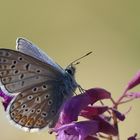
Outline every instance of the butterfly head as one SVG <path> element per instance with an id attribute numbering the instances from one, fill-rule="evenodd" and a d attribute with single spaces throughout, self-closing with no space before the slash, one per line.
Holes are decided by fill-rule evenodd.
<path id="1" fill-rule="evenodd" d="M 76 68 L 74 67 L 81 62 L 78 61 L 85 57 L 92 53 L 93 52 L 90 52 L 86 54 L 73 61 L 66 67 L 65 71 L 73 77 L 74 77 Z"/>
<path id="2" fill-rule="evenodd" d="M 75 74 L 76 69 L 74 65 L 68 65 L 68 67 L 66 67 L 65 71 L 73 77 Z"/>

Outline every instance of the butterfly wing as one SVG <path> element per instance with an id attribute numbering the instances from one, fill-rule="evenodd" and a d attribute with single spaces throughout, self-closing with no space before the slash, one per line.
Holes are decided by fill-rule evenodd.
<path id="1" fill-rule="evenodd" d="M 58 84 L 59 83 L 51 82 L 47 82 L 49 83 L 44 82 L 44 84 L 41 84 L 33 88 L 30 88 L 16 96 L 16 97 L 11 104 L 8 109 L 8 114 L 10 118 L 13 121 L 21 127 L 19 128 L 24 128 L 24 130 L 28 130 L 33 131 L 42 129 L 46 127 L 47 125 L 49 128 L 52 122 L 58 114 L 59 113 L 59 109 L 64 101 L 65 99 L 65 98 L 62 93 L 63 92 Z"/>
<path id="2" fill-rule="evenodd" d="M 51 66 L 61 71 L 63 71 L 63 70 L 60 65 L 59 65 L 45 53 L 35 45 L 26 39 L 22 38 L 18 38 L 16 42 L 16 50 L 28 55 L 29 55 L 35 58 L 40 60 L 41 61 L 51 65 L 53 65 Z"/>
<path id="3" fill-rule="evenodd" d="M 22 127 L 29 129 L 41 129 L 45 127 L 50 125 L 50 124 L 54 119 L 58 113 L 60 107 L 65 99 L 72 95 L 72 85 L 71 87 L 72 82 L 65 77 L 65 71 L 61 72 L 57 69 L 56 69 L 51 65 L 29 56 L 20 52 L 15 51 L 6 49 L 0 49 L 0 74 L 1 88 L 4 93 L 7 93 L 11 95 L 17 93 L 15 97 L 12 101 L 7 110 L 9 116 L 11 120 Z M 66 86 L 66 85 L 70 85 L 71 86 Z"/>
<path id="4" fill-rule="evenodd" d="M 43 82 L 48 80 L 52 80 L 56 81 L 62 77 L 63 77 L 64 71 L 60 72 L 58 69 L 54 69 L 54 67 L 49 64 L 42 62 L 34 58 L 22 53 L 16 51 L 5 49 L 0 49 L 0 70 L 1 88 L 4 92 L 9 91 L 7 92 L 12 94 L 14 93 L 18 93 L 25 90 L 25 88 L 27 88 Z"/>

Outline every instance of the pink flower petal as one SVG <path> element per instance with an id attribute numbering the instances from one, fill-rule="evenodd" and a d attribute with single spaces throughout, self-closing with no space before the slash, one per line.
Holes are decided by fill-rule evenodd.
<path id="1" fill-rule="evenodd" d="M 126 92 L 131 89 L 133 88 L 139 84 L 140 84 L 140 72 L 139 70 L 136 74 L 131 80 L 128 84 L 125 91 Z"/>
<path id="2" fill-rule="evenodd" d="M 57 140 L 75 140 L 77 137 L 77 140 L 86 140 L 87 139 L 89 135 L 95 135 L 98 131 L 98 122 L 92 120 L 90 121 L 85 121 L 77 122 L 69 124 L 64 125 L 59 128 L 55 128 L 52 130 L 55 130 L 53 131 L 57 133 Z M 90 139 L 89 140 L 92 138 L 90 137 L 89 137 Z"/>
<path id="3" fill-rule="evenodd" d="M 99 100 L 106 99 L 110 98 L 110 93 L 104 89 L 98 88 L 92 88 L 94 89 L 85 90 L 87 91 L 83 94 L 78 95 L 71 98 L 65 102 L 61 109 L 60 116 L 57 124 L 55 125 L 58 127 L 63 124 L 70 123 L 73 121 L 77 121 L 78 117 L 79 114 L 81 110 L 85 108 L 90 104 L 92 104 Z"/>
<path id="4" fill-rule="evenodd" d="M 77 122 L 72 123 L 63 125 L 62 126 L 58 128 L 54 128 L 53 131 L 57 133 L 57 140 L 75 140 L 77 137 L 77 140 L 97 140 L 95 139 L 99 140 L 95 137 L 88 137 L 90 136 L 94 136 L 99 132 L 106 133 L 104 134 L 112 135 L 116 136 L 118 133 L 117 129 L 114 128 L 110 123 L 106 121 L 101 117 L 96 117 L 96 119 L 94 120 L 85 121 Z"/>
<path id="5" fill-rule="evenodd" d="M 99 100 L 106 99 L 112 98 L 111 97 L 110 91 L 109 93 L 107 90 L 100 88 L 93 88 L 88 90 L 87 89 L 86 93 L 90 98 L 90 104 L 92 104 Z"/>
<path id="6" fill-rule="evenodd" d="M 80 115 L 87 118 L 91 118 L 91 119 L 95 116 L 97 116 L 103 113 L 108 110 L 108 106 L 92 106 L 94 107 L 89 106 L 87 107 L 80 112 Z"/>
<path id="7" fill-rule="evenodd" d="M 86 140 L 99 140 L 97 137 L 89 136 L 84 139 Z"/>
<path id="8" fill-rule="evenodd" d="M 116 116 L 120 121 L 124 121 L 125 117 L 125 115 L 121 113 L 117 110 L 113 108 L 112 109 L 112 110 Z"/>
<path id="9" fill-rule="evenodd" d="M 129 137 L 127 140 L 137 140 L 136 136 L 137 138 L 137 133 L 135 133 L 134 136 Z"/>
<path id="10" fill-rule="evenodd" d="M 126 96 L 133 98 L 140 98 L 140 92 L 129 92 L 131 93 L 126 93 Z"/>
<path id="11" fill-rule="evenodd" d="M 9 104 L 13 98 L 13 96 L 9 96 L 5 94 L 0 90 L 0 97 L 2 97 L 2 103 L 4 107 L 5 110 L 5 112 Z"/>
<path id="12" fill-rule="evenodd" d="M 106 120 L 105 120 L 103 116 L 99 116 L 93 119 L 99 122 L 99 131 L 106 134 L 110 135 L 114 135 L 114 136 L 118 135 L 118 133 L 117 129 Z"/>

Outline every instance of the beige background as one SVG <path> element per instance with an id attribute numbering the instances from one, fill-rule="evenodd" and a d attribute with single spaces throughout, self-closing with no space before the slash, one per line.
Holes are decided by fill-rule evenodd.
<path id="1" fill-rule="evenodd" d="M 103 87 L 112 92 L 112 96 L 116 99 L 122 92 L 126 84 L 140 67 L 140 1 L 138 0 L 89 0 L 37 0 L 0 0 L 0 47 L 15 49 L 15 39 L 20 36 L 25 37 L 38 45 L 62 66 L 65 67 L 73 60 L 86 53 L 92 50 L 94 53 L 85 59 L 81 60 L 81 64 L 77 66 L 77 75 L 76 73 L 77 80 L 84 88 L 97 87 L 95 86 Z M 5 113 L 1 104 L 0 109 L 0 140 L 54 140 L 54 135 L 48 135 L 46 131 L 30 134 L 22 131 L 9 124 L 5 116 Z M 120 124 L 121 140 L 125 140 L 127 136 L 132 135 L 136 132 L 140 132 L 139 122 L 140 110 L 139 111 L 140 103 L 140 99 L 128 105 L 123 105 L 121 111 L 124 112 L 132 105 L 133 109 L 128 115 L 126 121 Z M 135 90 L 140 92 L 140 87 Z"/>

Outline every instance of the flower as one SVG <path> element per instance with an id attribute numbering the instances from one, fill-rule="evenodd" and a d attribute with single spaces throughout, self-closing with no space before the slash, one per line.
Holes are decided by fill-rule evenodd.
<path id="1" fill-rule="evenodd" d="M 100 88 L 95 88 L 87 90 L 86 89 L 85 93 L 75 96 L 66 101 L 61 109 L 60 116 L 58 121 L 56 125 L 52 130 L 57 133 L 57 140 L 98 140 L 97 134 L 100 132 L 112 135 L 117 135 L 118 133 L 117 129 L 106 120 L 101 114 L 108 110 L 109 108 L 106 106 L 93 106 L 94 105 L 93 104 L 99 100 L 106 99 L 110 99 L 111 97 L 110 93 L 104 89 Z M 88 119 L 89 120 L 83 121 L 77 121 L 79 115 Z M 93 105 L 91 106 L 88 105 Z"/>
<path id="2" fill-rule="evenodd" d="M 135 98 L 140 98 L 140 92 L 129 92 L 131 93 L 126 93 L 127 98 L 128 97 Z"/>
<path id="3" fill-rule="evenodd" d="M 140 71 L 138 71 L 135 75 L 130 81 L 127 86 L 125 92 L 126 92 L 131 89 L 138 85 L 139 83 L 140 85 Z"/>
<path id="4" fill-rule="evenodd" d="M 98 122 L 92 120 L 91 122 L 91 120 L 89 121 L 73 122 L 74 123 L 67 124 L 62 126 L 62 127 L 55 129 L 54 128 L 55 133 L 56 131 L 58 135 L 57 137 L 57 140 L 78 140 L 78 139 L 80 140 L 84 140 L 88 138 L 88 135 L 95 135 L 98 131 L 99 130 L 98 127 Z"/>
<path id="5" fill-rule="evenodd" d="M 9 104 L 13 98 L 13 96 L 6 95 L 5 93 L 0 90 L 0 97 L 2 97 L 2 101 L 3 99 L 2 103 L 4 107 L 5 110 L 5 112 Z"/>
<path id="6" fill-rule="evenodd" d="M 99 88 L 95 88 L 87 90 L 86 90 L 84 94 L 81 94 L 73 97 L 66 101 L 63 106 L 62 106 L 60 115 L 59 120 L 59 125 L 65 124 L 67 123 L 71 123 L 73 121 L 77 121 L 79 113 L 84 109 L 90 104 L 94 104 L 97 101 L 103 99 L 109 99 L 111 96 L 111 94 L 107 91 L 105 89 Z"/>
<path id="7" fill-rule="evenodd" d="M 136 133 L 132 136 L 131 136 L 126 140 L 137 140 L 136 136 L 137 138 L 137 133 Z"/>
<path id="8" fill-rule="evenodd" d="M 126 88 L 124 93 L 126 97 L 132 98 L 133 99 L 140 98 L 140 92 L 129 92 L 127 91 L 135 87 L 139 84 L 140 84 L 140 71 L 138 71 L 135 75 L 130 81 L 129 83 L 128 81 L 128 84 Z"/>
<path id="9" fill-rule="evenodd" d="M 117 110 L 113 108 L 111 109 L 115 115 L 120 121 L 124 121 L 125 119 L 125 115 L 121 113 Z"/>

